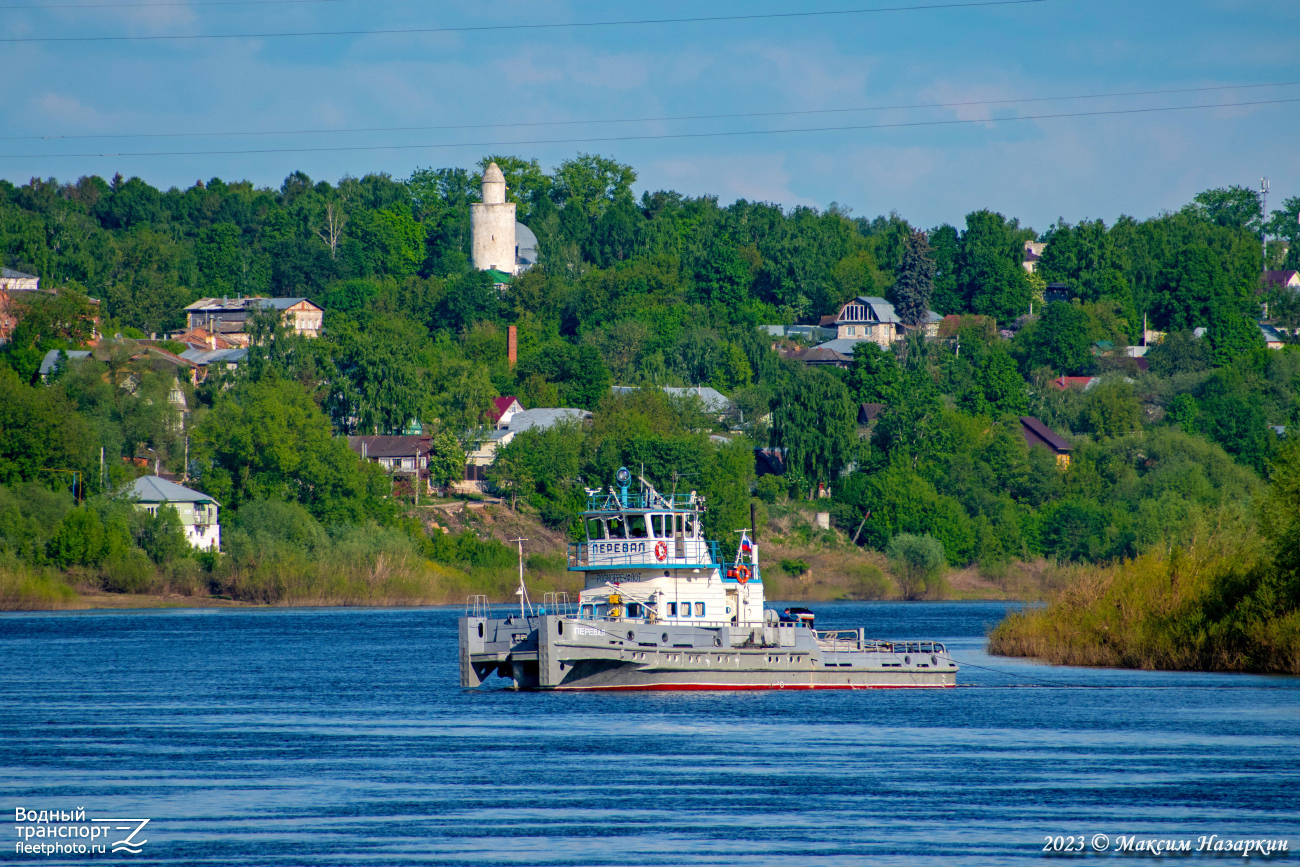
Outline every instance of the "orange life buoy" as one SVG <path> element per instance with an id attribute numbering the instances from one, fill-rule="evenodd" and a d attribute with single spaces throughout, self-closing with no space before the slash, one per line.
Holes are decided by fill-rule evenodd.
<path id="1" fill-rule="evenodd" d="M 749 567 L 743 565 L 739 567 L 737 579 L 740 584 L 747 584 L 750 578 L 751 573 Z"/>
<path id="2" fill-rule="evenodd" d="M 654 553 L 659 561 L 665 561 L 668 551 L 667 545 L 661 541 L 655 545 Z"/>

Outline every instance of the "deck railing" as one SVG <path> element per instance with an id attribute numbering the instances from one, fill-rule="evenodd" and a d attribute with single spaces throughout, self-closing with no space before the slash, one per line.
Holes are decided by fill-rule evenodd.
<path id="1" fill-rule="evenodd" d="M 687 494 L 648 495 L 629 491 L 626 497 L 626 502 L 622 502 L 621 495 L 605 492 L 589 495 L 586 512 L 619 511 L 625 509 L 663 509 L 683 511 L 697 510 L 701 504 L 699 497 L 693 498 Z"/>
<path id="2" fill-rule="evenodd" d="M 567 555 L 569 567 L 612 566 L 680 568 L 687 567 L 724 568 L 719 545 L 716 541 L 699 542 L 695 541 L 687 542 L 683 551 L 674 540 L 647 539 L 642 539 L 568 543 Z M 627 551 L 605 553 L 603 549 L 615 545 L 627 547 Z M 657 556 L 655 550 L 660 543 L 667 549 L 663 560 Z M 593 544 L 599 553 L 592 554 Z"/>
<path id="3" fill-rule="evenodd" d="M 895 642 L 865 638 L 860 630 L 833 630 L 831 631 L 815 631 L 819 646 L 824 650 L 835 652 L 840 651 L 857 651 L 889 653 L 942 654 L 947 652 L 941 643 L 931 641 L 913 642 Z"/>

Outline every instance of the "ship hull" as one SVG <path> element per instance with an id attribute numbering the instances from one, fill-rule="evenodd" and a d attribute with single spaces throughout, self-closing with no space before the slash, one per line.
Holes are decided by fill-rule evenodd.
<path id="1" fill-rule="evenodd" d="M 527 690 L 566 691 L 901 689 L 949 688 L 956 685 L 957 667 L 941 644 L 930 642 L 880 642 L 834 634 L 834 638 L 798 625 L 683 627 L 610 621 L 589 621 L 552 615 L 498 620 L 470 617 L 460 619 L 462 687 L 476 687 L 495 673 L 512 681 L 514 687 Z"/>

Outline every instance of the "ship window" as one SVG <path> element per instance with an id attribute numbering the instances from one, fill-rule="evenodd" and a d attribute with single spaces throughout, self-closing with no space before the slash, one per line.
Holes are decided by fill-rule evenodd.
<path id="1" fill-rule="evenodd" d="M 671 617 L 675 617 L 676 615 L 677 604 L 674 602 L 667 602 L 667 616 Z"/>
<path id="2" fill-rule="evenodd" d="M 618 539 L 625 538 L 625 531 L 624 522 L 619 518 L 610 518 L 608 521 L 608 530 L 609 538 Z"/>
<path id="3" fill-rule="evenodd" d="M 640 618 L 642 615 L 642 606 L 638 603 L 629 603 L 627 606 L 627 616 L 630 618 Z"/>
<path id="4" fill-rule="evenodd" d="M 653 515 L 651 518 L 651 524 L 654 538 L 665 538 L 664 530 L 663 515 Z"/>
<path id="5" fill-rule="evenodd" d="M 694 538 L 694 531 L 695 523 L 693 519 L 688 517 L 685 522 L 685 534 L 688 539 Z"/>
<path id="6" fill-rule="evenodd" d="M 594 616 L 594 606 L 589 604 L 581 605 L 581 617 L 585 619 L 592 619 Z"/>
<path id="7" fill-rule="evenodd" d="M 700 617 L 705 617 L 705 602 L 695 602 L 695 616 Z"/>
<path id="8" fill-rule="evenodd" d="M 680 605 L 680 617 L 690 617 L 691 615 L 690 602 L 681 602 Z"/>
<path id="9" fill-rule="evenodd" d="M 647 534 L 646 517 L 643 515 L 632 515 L 628 517 L 629 538 L 646 538 Z"/>
<path id="10" fill-rule="evenodd" d="M 605 538 L 605 532 L 604 523 L 598 519 L 587 519 L 586 523 L 587 527 L 588 540 L 600 540 Z"/>
<path id="11" fill-rule="evenodd" d="M 683 533 L 683 525 L 684 515 L 679 514 L 674 517 L 676 517 L 676 533 L 679 535 Z"/>

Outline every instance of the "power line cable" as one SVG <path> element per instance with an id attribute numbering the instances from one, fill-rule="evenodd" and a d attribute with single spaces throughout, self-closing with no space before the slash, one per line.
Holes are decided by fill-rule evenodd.
<path id="1" fill-rule="evenodd" d="M 2 44 L 29 43 L 183 41 L 257 38 L 261 39 L 342 36 L 459 33 L 607 27 L 788 19 L 887 13 L 1040 4 L 1053 0 L 972 0 L 967 2 L 818 11 L 743 14 L 739 15 L 531 24 L 480 25 L 451 27 L 263 33 L 60 37 L 20 37 L 0 38 Z"/>
<path id="2" fill-rule="evenodd" d="M 237 137 L 288 135 L 307 135 L 456 130 L 494 128 L 513 128 L 686 121 L 776 117 L 937 108 L 949 108 L 1043 102 L 1208 92 L 1237 89 L 1254 89 L 1300 85 L 1300 80 L 1246 85 L 1228 85 L 1158 90 L 1084 94 L 1061 96 L 896 105 L 868 106 L 863 107 L 700 115 L 688 115 L 636 118 L 574 120 L 422 126 L 218 132 L 37 135 L 0 137 L 0 141 L 53 140 Z"/>
<path id="3" fill-rule="evenodd" d="M 0 154 L 0 159 L 58 159 L 65 158 L 254 155 L 258 154 L 451 149 L 465 147 L 513 147 L 525 145 L 604 143 L 631 141 L 735 137 L 939 126 L 948 126 L 1019 121 L 1124 115 L 1299 103 L 1300 98 L 1292 98 L 1185 106 L 1173 106 L 1018 116 L 1006 118 L 958 119 L 769 130 L 755 130 L 530 140 L 462 142 L 429 144 L 336 146 L 326 147 L 150 152 L 85 153 L 73 154 Z"/>
<path id="4" fill-rule="evenodd" d="M 177 2 L 135 3 L 46 4 L 22 5 L 0 5 L 0 10 L 43 10 L 84 9 L 88 10 L 126 8 L 204 7 L 213 6 L 258 6 L 325 3 L 352 2 L 352 0 L 196 0 L 189 2 Z"/>

